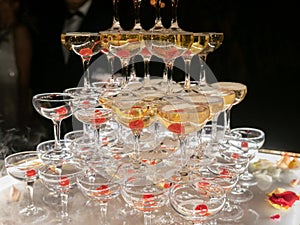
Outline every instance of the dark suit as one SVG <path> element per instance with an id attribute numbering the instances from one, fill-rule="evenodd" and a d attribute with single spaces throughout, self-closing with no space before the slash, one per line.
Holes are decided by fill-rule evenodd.
<path id="1" fill-rule="evenodd" d="M 81 59 L 79 56 L 72 52 L 70 52 L 69 62 L 65 64 L 60 37 L 63 29 L 65 19 L 68 12 L 63 0 L 53 0 L 48 2 L 47 11 L 41 11 L 41 7 L 37 7 L 40 11 L 35 15 L 37 19 L 37 34 L 34 49 L 35 49 L 33 65 L 34 69 L 32 74 L 31 85 L 34 93 L 46 92 L 63 91 L 64 89 L 77 86 L 83 74 L 83 69 Z M 91 5 L 87 13 L 84 17 L 81 25 L 78 31 L 97 32 L 108 29 L 112 26 L 113 14 L 112 0 L 93 0 Z M 91 63 L 102 55 L 98 54 L 92 57 Z M 51 13 L 47 13 L 49 10 Z M 45 5 L 42 1 L 41 3 Z"/>
<path id="2" fill-rule="evenodd" d="M 36 27 L 35 26 L 34 46 L 33 67 L 31 79 L 31 86 L 33 94 L 49 92 L 63 92 L 66 88 L 77 87 L 83 75 L 83 68 L 81 58 L 73 52 L 71 50 L 68 62 L 65 63 L 61 40 L 61 34 L 64 26 L 64 22 L 68 13 L 67 8 L 63 0 L 52 0 L 47 2 L 30 0 L 29 4 L 34 20 Z M 113 16 L 113 8 L 111 0 L 92 0 L 92 3 L 87 13 L 84 17 L 78 31 L 89 32 L 98 32 L 108 29 L 112 26 Z M 45 139 L 49 139 L 53 138 L 53 129 L 50 121 L 36 114 L 35 113 L 36 118 L 34 119 L 39 127 L 45 126 L 47 134 Z M 71 117 L 62 121 L 61 139 L 63 135 L 69 131 L 73 130 Z M 100 53 L 92 57 L 91 63 L 101 56 L 101 53 Z"/>

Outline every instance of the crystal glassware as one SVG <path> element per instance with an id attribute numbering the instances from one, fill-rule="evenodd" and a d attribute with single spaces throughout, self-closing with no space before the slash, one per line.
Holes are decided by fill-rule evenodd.
<path id="1" fill-rule="evenodd" d="M 228 165 L 220 163 L 215 163 L 217 164 L 212 164 L 207 166 L 206 168 L 201 171 L 200 172 L 202 179 L 212 181 L 220 185 L 224 188 L 227 197 L 229 195 L 232 189 L 237 183 L 239 180 L 239 174 L 237 170 L 233 167 L 230 165 Z M 236 204 L 232 204 L 226 197 L 226 202 L 221 212 L 216 219 L 216 220 L 229 222 L 230 221 L 236 221 L 241 218 L 242 218 L 244 214 L 243 209 L 242 207 Z"/>
<path id="2" fill-rule="evenodd" d="M 232 107 L 238 104 L 243 101 L 247 93 L 247 87 L 245 84 L 237 82 L 230 82 L 223 81 L 219 82 L 216 82 L 211 84 L 212 87 L 218 88 L 222 90 L 225 90 L 234 91 L 235 95 L 235 101 L 231 105 L 230 107 L 226 109 L 226 113 L 224 113 L 225 118 L 225 135 L 230 135 L 230 128 L 231 130 L 230 123 L 230 116 Z"/>
<path id="3" fill-rule="evenodd" d="M 211 181 L 201 180 L 193 183 L 177 184 L 172 186 L 169 192 L 170 203 L 175 212 L 188 221 L 195 225 L 205 225 L 211 224 L 210 222 L 219 215 L 225 204 L 226 199 L 226 195 L 223 187 L 218 184 Z"/>
<path id="4" fill-rule="evenodd" d="M 122 186 L 121 190 L 121 194 L 124 199 L 130 206 L 135 208 L 143 212 L 144 218 L 144 225 L 152 225 L 152 212 L 160 209 L 167 204 L 168 200 L 168 190 L 173 184 L 166 180 L 162 177 L 158 176 L 149 176 L 145 173 L 137 173 L 129 174 L 125 182 Z"/>
<path id="5" fill-rule="evenodd" d="M 207 102 L 199 102 L 195 103 L 187 99 L 183 99 L 175 95 L 162 97 L 162 101 L 160 105 L 157 109 L 157 115 L 159 120 L 167 130 L 171 132 L 176 135 L 179 141 L 180 145 L 179 149 L 180 153 L 179 162 L 174 164 L 179 165 L 179 168 L 175 168 L 175 172 L 171 177 L 172 181 L 177 183 L 184 182 L 189 182 L 194 179 L 194 174 L 192 170 L 190 170 L 188 166 L 189 156 L 186 151 L 187 151 L 186 146 L 187 136 L 192 133 L 201 130 L 204 126 L 208 120 L 210 116 L 210 111 L 209 106 Z"/>
<path id="6" fill-rule="evenodd" d="M 44 159 L 53 160 L 62 160 L 73 157 L 70 152 L 66 152 L 61 146 L 60 142 L 61 130 L 61 122 L 65 119 L 69 117 L 73 114 L 73 98 L 70 94 L 64 93 L 57 93 L 44 93 L 38 94 L 33 96 L 32 101 L 34 107 L 39 114 L 44 117 L 51 120 L 53 122 L 54 132 L 54 136 L 55 144 L 53 150 L 46 153 L 42 156 Z"/>
<path id="7" fill-rule="evenodd" d="M 70 160 L 59 163 L 61 164 L 54 164 L 50 162 L 40 167 L 38 171 L 41 180 L 44 185 L 49 188 L 54 189 L 60 194 L 61 202 L 61 206 L 57 216 L 47 224 L 64 224 L 72 222 L 72 218 L 69 214 L 68 205 L 70 192 L 76 188 L 77 182 L 76 177 L 84 172 L 84 166 L 79 162 L 75 160 Z"/>
<path id="8" fill-rule="evenodd" d="M 100 39 L 100 35 L 98 33 L 84 32 L 67 32 L 69 33 L 65 33 L 61 34 L 61 42 L 66 49 L 74 52 L 81 57 L 83 66 L 84 78 L 84 82 L 83 87 L 87 88 L 91 86 L 89 70 L 88 68 L 92 57 L 100 52 L 102 48 Z"/>
<path id="9" fill-rule="evenodd" d="M 28 198 L 27 201 L 28 201 L 27 206 L 19 210 L 19 211 L 16 215 L 16 219 L 20 219 L 24 223 L 29 224 L 37 222 L 43 223 L 41 222 L 46 218 L 49 213 L 48 210 L 35 205 L 33 197 L 34 185 L 36 180 L 39 179 L 38 170 L 39 167 L 43 166 L 43 161 L 41 160 L 37 151 L 24 151 L 22 152 L 15 153 L 8 156 L 4 159 L 4 164 L 8 175 L 15 179 L 16 179 L 22 182 L 26 182 L 26 186 Z"/>
<path id="10" fill-rule="evenodd" d="M 121 179 L 117 179 L 118 175 L 117 172 L 113 172 L 113 176 L 109 174 L 105 171 L 105 167 L 98 164 L 97 169 L 93 167 L 88 168 L 85 173 L 77 177 L 77 184 L 79 189 L 83 194 L 85 196 L 91 201 L 96 204 L 92 204 L 87 202 L 86 206 L 90 204 L 94 207 L 94 206 L 98 206 L 100 209 L 100 219 L 102 224 L 105 225 L 109 224 L 107 216 L 107 208 L 110 201 L 111 200 L 119 196 L 121 187 Z"/>

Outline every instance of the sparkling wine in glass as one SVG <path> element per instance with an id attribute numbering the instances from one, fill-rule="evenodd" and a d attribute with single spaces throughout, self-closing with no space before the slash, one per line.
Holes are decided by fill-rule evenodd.
<path id="1" fill-rule="evenodd" d="M 47 210 L 39 206 L 35 205 L 33 197 L 34 195 L 34 186 L 35 182 L 39 179 L 38 170 L 39 167 L 43 166 L 43 162 L 39 156 L 39 152 L 35 151 L 24 151 L 8 155 L 4 160 L 5 167 L 8 174 L 10 176 L 13 178 L 26 183 L 27 194 L 28 196 L 27 203 L 26 207 L 20 209 L 16 216 L 18 218 L 24 223 L 29 224 L 37 222 L 43 223 L 41 222 L 46 218 L 48 214 Z"/>
<path id="2" fill-rule="evenodd" d="M 34 107 L 37 112 L 42 116 L 52 121 L 54 128 L 54 135 L 55 145 L 52 151 L 49 151 L 42 155 L 43 160 L 64 160 L 72 157 L 72 153 L 66 151 L 62 148 L 60 143 L 61 123 L 63 120 L 69 117 L 73 114 L 73 103 L 72 105 L 73 98 L 70 94 L 64 93 L 41 93 L 33 96 L 32 101 Z"/>
<path id="3" fill-rule="evenodd" d="M 137 79 L 134 77 L 129 77 L 128 79 L 128 65 L 131 58 L 139 53 L 141 49 L 141 36 L 142 38 L 140 31 L 134 31 L 136 32 L 130 31 L 119 30 L 117 31 L 105 31 L 100 33 L 102 44 L 108 51 L 121 60 L 122 68 L 123 72 L 122 73 L 124 77 L 125 77 L 127 82 L 130 81 L 134 81 Z M 135 73 L 131 73 L 131 76 L 134 76 Z"/>
<path id="4" fill-rule="evenodd" d="M 69 33 L 65 33 L 61 34 L 61 42 L 66 49 L 70 51 L 72 51 L 81 57 L 83 66 L 84 78 L 84 82 L 83 86 L 87 88 L 91 86 L 90 76 L 88 66 L 89 68 L 90 61 L 92 57 L 100 52 L 102 48 L 101 43 L 100 36 L 98 33 L 84 32 L 67 32 Z"/>
<path id="5" fill-rule="evenodd" d="M 234 91 L 235 95 L 235 99 L 233 103 L 229 108 L 228 107 L 225 114 L 224 112 L 225 120 L 225 135 L 230 135 L 230 128 L 231 130 L 230 123 L 230 115 L 232 107 L 240 103 L 245 97 L 247 93 L 247 87 L 245 84 L 237 82 L 229 82 L 223 81 L 225 82 L 216 82 L 210 85 L 213 87 L 218 88 L 225 91 L 229 90 L 230 91 Z"/>
<path id="6" fill-rule="evenodd" d="M 206 49 L 209 42 L 209 34 L 207 33 L 202 33 L 198 32 L 200 33 L 193 33 L 194 38 L 193 42 L 191 46 L 182 56 L 184 60 L 185 64 L 185 68 L 186 74 L 184 84 L 184 90 L 189 91 L 191 90 L 191 84 L 190 73 L 191 61 L 194 56 L 200 54 Z"/>
<path id="7" fill-rule="evenodd" d="M 133 152 L 131 155 L 132 163 L 134 168 L 139 169 L 141 165 L 141 150 L 140 140 L 143 130 L 153 124 L 155 117 L 156 111 L 152 108 L 140 97 L 132 93 L 123 93 L 123 94 L 116 96 L 113 101 L 112 108 L 114 112 L 116 121 L 125 127 L 130 129 L 134 139 L 134 143 Z"/>
<path id="8" fill-rule="evenodd" d="M 199 102 L 195 103 L 186 99 L 182 99 L 176 96 L 166 96 L 161 100 L 163 101 L 157 110 L 157 114 L 158 118 L 165 128 L 176 135 L 180 143 L 180 157 L 179 168 L 176 168 L 174 173 L 171 177 L 172 181 L 179 183 L 184 182 L 189 182 L 194 179 L 195 174 L 191 171 L 187 165 L 189 156 L 186 151 L 186 145 L 187 135 L 202 129 L 208 120 L 210 116 L 210 111 L 209 106 L 207 102 Z"/>
<path id="9" fill-rule="evenodd" d="M 151 42 L 149 51 L 153 54 L 160 58 L 164 61 L 166 67 L 163 75 L 163 79 L 161 83 L 161 88 L 167 89 L 166 92 L 169 93 L 173 93 L 173 78 L 172 74 L 173 70 L 173 66 L 175 59 L 183 55 L 187 51 L 189 50 L 193 43 L 194 37 L 192 32 L 182 31 L 178 32 L 170 30 L 171 31 L 166 32 L 163 30 L 154 30 L 156 31 L 151 31 L 150 35 L 143 34 L 143 39 L 147 41 L 147 38 L 151 38 Z"/>

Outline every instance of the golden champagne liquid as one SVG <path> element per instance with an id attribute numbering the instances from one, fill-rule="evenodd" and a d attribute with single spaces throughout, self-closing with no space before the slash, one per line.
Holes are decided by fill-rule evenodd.
<path id="1" fill-rule="evenodd" d="M 102 44 L 103 47 L 108 49 L 112 54 L 121 58 L 129 58 L 139 53 L 141 49 L 141 45 L 142 37 L 141 33 L 137 32 L 125 31 L 113 31 L 109 32 L 102 32 L 100 33 Z"/>
<path id="2" fill-rule="evenodd" d="M 121 102 L 115 102 L 111 105 L 112 109 L 116 115 L 116 120 L 125 126 L 131 129 L 136 130 L 134 129 L 140 130 L 149 126 L 154 122 L 154 118 L 155 112 L 150 106 L 143 101 L 138 101 L 133 104 Z M 143 123 L 142 127 L 137 128 L 133 128 L 130 124 L 135 121 L 139 121 Z"/>
<path id="3" fill-rule="evenodd" d="M 194 36 L 194 40 L 191 46 L 191 47 L 188 51 L 195 55 L 198 54 L 202 53 L 207 46 L 209 42 L 209 35 L 205 33 L 194 33 L 193 36 Z"/>
<path id="4" fill-rule="evenodd" d="M 212 84 L 213 87 L 219 88 L 222 90 L 227 90 L 234 91 L 235 93 L 235 100 L 233 104 L 234 105 L 239 104 L 245 97 L 247 93 L 247 86 L 241 83 L 235 82 L 217 82 Z"/>
<path id="5" fill-rule="evenodd" d="M 210 120 L 215 116 L 220 113 L 223 109 L 224 102 L 222 97 L 206 95 L 196 93 L 198 94 L 190 94 L 187 96 L 181 97 L 196 104 L 198 103 L 201 104 L 208 104 L 210 111 L 210 115 L 208 119 L 209 120 Z"/>
<path id="6" fill-rule="evenodd" d="M 221 95 L 223 98 L 224 103 L 223 107 L 223 111 L 224 111 L 230 107 L 235 101 L 235 92 L 233 91 L 227 90 L 223 90 L 221 91 Z"/>
<path id="7" fill-rule="evenodd" d="M 75 45 L 82 45 L 89 42 L 92 43 L 90 47 L 94 46 L 94 48 L 90 48 L 93 52 L 100 51 L 101 45 L 100 38 L 101 38 L 99 34 L 98 33 L 82 32 L 71 32 L 69 33 L 65 33 L 61 34 L 61 42 L 66 49 L 70 51 L 72 50 L 72 46 Z"/>
<path id="8" fill-rule="evenodd" d="M 165 33 L 157 31 L 143 35 L 143 40 L 146 42 L 152 41 L 151 42 L 150 46 L 149 44 L 149 49 L 152 53 L 153 54 L 159 57 L 164 59 L 165 61 L 169 61 L 174 59 L 182 55 L 189 49 L 190 49 L 193 43 L 194 38 L 193 33 L 189 32 L 181 32 L 177 33 L 173 32 Z"/>
<path id="9" fill-rule="evenodd" d="M 207 121 L 210 116 L 210 110 L 208 105 L 203 103 L 183 103 L 175 102 L 174 104 L 170 103 L 162 104 L 158 109 L 157 115 L 161 122 L 165 127 L 171 131 L 170 127 L 175 124 L 179 125 L 183 128 L 181 134 L 187 135 L 188 134 L 199 130 L 203 128 Z"/>
<path id="10" fill-rule="evenodd" d="M 206 48 L 203 52 L 205 54 L 210 53 L 208 52 L 212 52 L 216 50 L 222 45 L 224 38 L 224 33 L 220 32 L 220 33 L 215 32 L 213 33 L 209 33 L 209 40 L 208 44 Z"/>

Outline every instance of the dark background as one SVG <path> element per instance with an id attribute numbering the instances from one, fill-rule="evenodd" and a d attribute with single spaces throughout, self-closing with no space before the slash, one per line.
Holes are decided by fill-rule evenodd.
<path id="1" fill-rule="evenodd" d="M 246 84 L 248 89 L 247 97 L 239 104 L 232 108 L 231 128 L 242 126 L 249 126 L 262 129 L 266 135 L 264 147 L 272 149 L 300 152 L 300 147 L 298 139 L 299 110 L 298 103 L 298 80 L 299 73 L 298 69 L 299 61 L 299 38 L 297 32 L 299 19 L 296 5 L 293 1 L 267 2 L 263 6 L 261 1 L 211 0 L 207 1 L 197 0 L 181 0 L 181 5 L 178 12 L 178 21 L 182 29 L 195 32 L 214 31 L 224 32 L 224 41 L 220 48 L 208 56 L 207 64 L 214 73 L 218 81 L 234 81 Z M 39 10 L 39 5 L 43 4 L 42 8 L 46 10 L 44 1 L 28 0 L 36 11 Z M 107 9 L 99 9 L 100 14 Z"/>
<path id="2" fill-rule="evenodd" d="M 232 109 L 232 127 L 245 126 L 257 127 L 265 131 L 266 137 L 264 147 L 274 149 L 300 152 L 298 132 L 299 118 L 298 96 L 299 56 L 299 38 L 296 32 L 299 20 L 297 9 L 293 1 L 282 1 L 278 3 L 272 2 L 263 4 L 257 1 L 220 1 L 216 0 L 206 1 L 187 1 L 190 7 L 185 12 L 185 27 L 192 31 L 219 31 L 224 32 L 224 42 L 220 48 L 208 56 L 207 63 L 219 81 L 234 81 L 241 82 L 247 85 L 248 91 L 247 95 L 243 101 Z"/>

